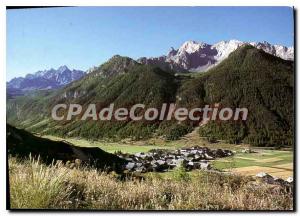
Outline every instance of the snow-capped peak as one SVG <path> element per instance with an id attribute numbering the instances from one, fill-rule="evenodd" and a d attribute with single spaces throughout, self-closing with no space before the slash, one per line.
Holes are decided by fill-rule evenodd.
<path id="1" fill-rule="evenodd" d="M 186 52 L 187 53 L 193 53 L 198 51 L 208 45 L 205 43 L 200 42 L 200 43 L 190 40 L 192 41 L 188 41 L 184 42 L 182 46 L 178 49 L 178 53 Z"/>
<path id="2" fill-rule="evenodd" d="M 216 49 L 217 51 L 217 55 L 215 57 L 218 61 L 222 60 L 228 57 L 230 53 L 237 49 L 239 47 L 243 45 L 244 43 L 238 40 L 231 40 L 227 41 L 221 41 L 213 45 L 212 44 L 212 49 Z"/>

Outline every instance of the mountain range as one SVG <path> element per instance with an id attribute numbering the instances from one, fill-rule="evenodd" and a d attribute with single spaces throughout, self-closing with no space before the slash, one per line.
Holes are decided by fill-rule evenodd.
<path id="1" fill-rule="evenodd" d="M 32 74 L 28 74 L 24 77 L 20 77 L 14 78 L 8 82 L 6 84 L 9 93 L 13 94 L 18 92 L 20 93 L 26 91 L 34 90 L 57 89 L 83 77 L 86 73 L 80 70 L 70 69 L 64 65 L 56 69 L 56 70 L 52 68 L 48 70 L 37 71 L 37 72 Z"/>
<path id="2" fill-rule="evenodd" d="M 168 54 L 158 57 L 148 58 L 144 57 L 137 59 L 137 63 L 152 65 L 160 67 L 163 70 L 168 70 L 181 73 L 188 72 L 204 72 L 220 63 L 239 47 L 249 44 L 268 53 L 286 60 L 294 60 L 294 51 L 293 47 L 287 47 L 280 45 L 272 45 L 267 42 L 243 42 L 236 40 L 230 40 L 228 41 L 222 41 L 212 45 L 201 42 L 191 41 L 187 41 L 181 45 L 178 49 L 171 48 Z M 92 67 L 85 72 L 77 69 L 70 70 L 67 66 L 61 66 L 56 70 L 52 68 L 48 70 L 42 70 L 32 74 L 28 74 L 24 77 L 17 77 L 6 83 L 8 95 L 11 96 L 22 95 L 24 92 L 32 90 L 58 89 L 72 82 L 81 78 L 87 74 L 92 72 L 98 69 L 98 67 Z"/>
<path id="3" fill-rule="evenodd" d="M 130 137 L 134 139 L 144 139 L 154 136 L 162 136 L 168 139 L 176 139 L 193 130 L 200 123 L 187 120 L 179 124 L 177 121 L 143 121 L 135 122 L 130 120 L 124 121 L 81 121 L 76 118 L 71 120 L 55 121 L 51 118 L 51 110 L 54 105 L 61 103 L 74 103 L 82 105 L 84 110 L 91 103 L 97 104 L 97 112 L 111 103 L 115 103 L 115 109 L 119 107 L 129 107 L 140 102 L 147 107 L 156 107 L 160 109 L 162 103 L 174 103 L 181 107 L 191 108 L 218 103 L 226 107 L 247 107 L 249 111 L 249 116 L 246 122 L 224 122 L 220 123 L 210 122 L 198 130 L 200 136 L 226 140 L 231 143 L 245 142 L 260 146 L 274 146 L 291 145 L 293 141 L 293 121 L 294 61 L 285 60 L 248 44 L 244 44 L 233 51 L 219 63 L 205 73 L 193 74 L 175 74 L 173 70 L 150 64 L 143 64 L 130 58 L 116 55 L 103 64 L 95 68 L 80 79 L 54 91 L 49 92 L 41 91 L 36 94 L 18 97 L 7 100 L 7 123 L 35 132 L 60 136 L 83 137 L 90 139 L 100 139 L 104 138 L 119 139 Z M 186 50 L 193 54 L 193 49 L 187 46 Z"/>
<path id="4" fill-rule="evenodd" d="M 215 66 L 221 62 L 229 56 L 229 54 L 236 50 L 238 48 L 244 45 L 251 45 L 268 53 L 286 60 L 294 60 L 294 47 L 287 47 L 280 45 L 272 45 L 266 41 L 262 42 L 253 42 L 249 43 L 236 40 L 230 40 L 228 41 L 221 41 L 215 44 L 211 45 L 206 43 L 193 41 L 187 41 L 181 45 L 178 49 L 171 48 L 171 49 L 167 54 L 162 56 L 149 58 L 143 57 L 138 59 L 137 61 L 143 64 L 147 64 L 154 65 L 161 67 L 162 69 L 173 70 L 176 72 L 201 72 L 206 71 L 211 68 Z"/>

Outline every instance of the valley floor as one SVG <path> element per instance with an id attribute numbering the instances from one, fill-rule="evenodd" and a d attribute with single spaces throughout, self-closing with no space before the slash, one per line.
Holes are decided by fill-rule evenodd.
<path id="1" fill-rule="evenodd" d="M 216 149 L 218 148 L 231 150 L 236 152 L 232 157 L 221 158 L 213 162 L 213 167 L 214 167 L 220 170 L 238 174 L 254 176 L 260 172 L 266 172 L 273 176 L 285 179 L 293 175 L 293 150 L 274 150 L 265 148 L 250 148 L 254 153 L 243 153 L 243 150 L 249 149 L 249 145 L 235 145 L 222 142 L 212 144 L 201 138 L 193 132 L 177 141 L 171 141 L 167 142 L 163 139 L 155 138 L 144 141 L 137 141 L 123 140 L 119 142 L 99 141 L 91 141 L 83 139 L 69 138 L 61 138 L 53 136 L 45 136 L 45 138 L 56 140 L 65 140 L 76 145 L 87 147 L 98 147 L 108 152 L 113 153 L 117 151 L 121 151 L 124 153 L 129 153 L 146 152 L 152 149 L 172 149 L 174 150 L 183 147 L 193 146 L 197 145 L 201 146 L 205 146 L 212 149 Z"/>

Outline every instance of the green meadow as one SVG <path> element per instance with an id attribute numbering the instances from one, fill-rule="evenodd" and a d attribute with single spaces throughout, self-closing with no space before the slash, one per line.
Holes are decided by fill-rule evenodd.
<path id="1" fill-rule="evenodd" d="M 183 146 L 184 145 L 179 143 L 175 144 L 172 142 L 167 142 L 162 145 L 150 141 L 129 143 L 129 144 L 124 142 L 100 141 L 92 141 L 84 139 L 70 138 L 61 138 L 53 136 L 44 136 L 44 138 L 46 138 L 54 140 L 64 140 L 73 144 L 76 145 L 84 147 L 98 147 L 107 152 L 113 153 L 117 151 L 121 151 L 124 153 L 132 153 L 143 152 L 147 152 L 152 149 L 174 149 L 174 150 Z"/>

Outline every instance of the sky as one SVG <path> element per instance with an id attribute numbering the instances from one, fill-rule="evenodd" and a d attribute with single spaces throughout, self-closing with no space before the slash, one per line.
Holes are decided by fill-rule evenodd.
<path id="1" fill-rule="evenodd" d="M 152 57 L 167 54 L 171 47 L 177 48 L 187 40 L 192 40 L 204 42 L 211 44 L 224 40 L 235 39 L 248 42 L 257 41 L 267 41 L 272 44 L 278 44 L 288 46 L 293 46 L 294 32 L 293 25 L 293 9 L 289 7 L 65 7 L 63 8 L 55 8 L 21 9 L 7 10 L 7 39 L 6 64 L 7 68 L 6 77 L 7 81 L 15 77 L 24 76 L 29 73 L 33 73 L 39 70 L 54 68 L 65 65 L 72 69 L 86 70 L 91 67 L 100 65 L 116 54 L 127 56 L 135 59 L 143 56 Z"/>

